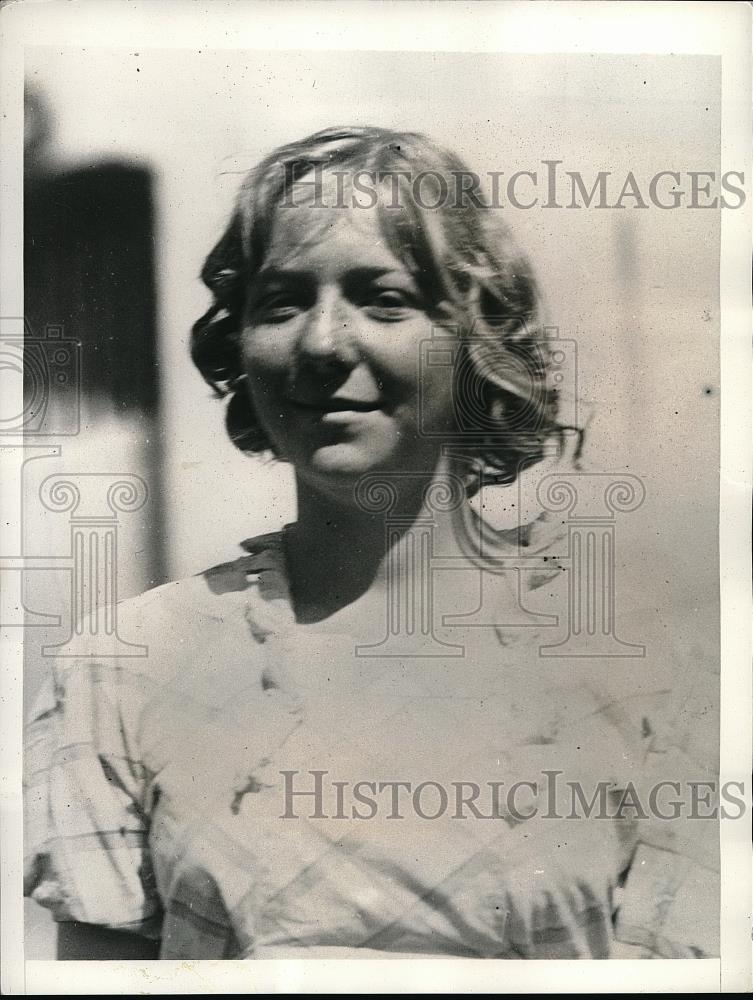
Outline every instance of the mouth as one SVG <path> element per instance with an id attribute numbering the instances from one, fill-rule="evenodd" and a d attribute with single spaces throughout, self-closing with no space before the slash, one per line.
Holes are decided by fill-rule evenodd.
<path id="1" fill-rule="evenodd" d="M 305 412 L 322 415 L 333 414 L 368 413 L 381 409 L 381 403 L 376 401 L 350 399 L 339 397 L 330 397 L 323 399 L 310 399 L 290 398 L 289 402 L 296 408 Z"/>

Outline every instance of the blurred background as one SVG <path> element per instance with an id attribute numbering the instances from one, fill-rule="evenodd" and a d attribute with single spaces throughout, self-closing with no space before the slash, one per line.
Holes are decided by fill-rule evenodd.
<path id="1" fill-rule="evenodd" d="M 711 57 L 372 52 L 77 49 L 27 48 L 25 310 L 35 338 L 56 324 L 81 345 L 81 432 L 63 440 L 61 455 L 25 462 L 23 548 L 26 555 L 65 555 L 69 548 L 70 517 L 31 502 L 45 477 L 57 472 L 131 472 L 146 481 L 150 497 L 141 509 L 119 520 L 117 578 L 119 599 L 236 556 L 239 541 L 295 518 L 290 471 L 286 466 L 243 457 L 223 432 L 223 410 L 189 362 L 190 327 L 210 302 L 198 276 L 205 257 L 222 231 L 244 172 L 277 145 L 333 124 L 373 124 L 422 131 L 455 149 L 476 172 L 540 170 L 543 159 L 562 160 L 561 170 L 580 171 L 589 190 L 601 169 L 614 173 L 616 194 L 631 169 L 645 194 L 651 177 L 660 171 L 719 170 L 719 61 Z M 618 634 L 627 641 L 645 643 L 651 657 L 674 664 L 703 723 L 698 736 L 709 753 L 715 753 L 718 657 L 718 271 L 719 215 L 717 211 L 640 209 L 622 209 L 501 209 L 535 264 L 548 305 L 550 323 L 577 346 L 578 393 L 594 410 L 585 458 L 594 470 L 640 475 L 648 494 L 642 508 L 618 520 Z M 65 571 L 27 574 L 25 604 L 31 610 L 65 616 L 69 583 Z M 29 646 L 26 692 L 32 698 L 46 670 L 40 644 L 65 640 L 65 623 L 39 628 Z M 28 958 L 52 957 L 51 937 L 46 915 L 29 903 Z"/>

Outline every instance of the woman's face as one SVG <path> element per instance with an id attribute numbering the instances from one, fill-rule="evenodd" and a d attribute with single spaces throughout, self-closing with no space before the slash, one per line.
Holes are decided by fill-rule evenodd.
<path id="1" fill-rule="evenodd" d="M 413 276 L 386 246 L 375 209 L 336 208 L 337 193 L 325 176 L 324 190 L 318 195 L 327 207 L 315 206 L 305 183 L 294 192 L 294 207 L 278 209 L 270 246 L 264 262 L 248 289 L 242 337 L 242 355 L 256 414 L 279 455 L 294 464 L 298 477 L 319 491 L 351 498 L 354 482 L 366 472 L 430 471 L 436 467 L 442 436 L 453 427 L 450 367 L 421 367 L 422 344 L 432 336 L 433 323 Z M 351 203 L 347 192 L 341 203 Z"/>

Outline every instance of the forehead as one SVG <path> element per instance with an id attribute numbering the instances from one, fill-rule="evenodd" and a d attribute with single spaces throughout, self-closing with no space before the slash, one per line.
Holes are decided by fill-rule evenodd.
<path id="1" fill-rule="evenodd" d="M 355 264 L 403 270 L 405 266 L 389 249 L 380 223 L 380 207 L 358 207 L 354 202 L 350 174 L 338 177 L 326 169 L 316 181 L 313 173 L 302 178 L 288 191 L 288 205 L 279 205 L 274 214 L 270 242 L 264 263 L 278 265 L 339 259 L 350 260 Z"/>

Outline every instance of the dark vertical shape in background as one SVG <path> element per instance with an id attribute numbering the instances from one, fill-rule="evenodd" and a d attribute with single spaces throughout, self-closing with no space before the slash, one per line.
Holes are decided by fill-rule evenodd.
<path id="1" fill-rule="evenodd" d="M 42 335 L 47 323 L 65 323 L 65 336 L 82 341 L 82 392 L 92 410 L 103 409 L 119 414 L 142 414 L 154 420 L 158 400 L 153 229 L 151 178 L 146 169 L 114 163 L 68 171 L 27 184 L 25 195 L 25 231 L 24 268 L 26 317 L 36 335 Z"/>
<path id="2" fill-rule="evenodd" d="M 149 552 L 144 567 L 151 584 L 165 580 L 164 533 L 162 525 L 160 435 L 157 423 L 159 396 L 154 248 L 154 220 L 151 171 L 126 163 L 99 163 L 75 169 L 54 170 L 45 166 L 44 149 L 47 127 L 39 100 L 34 98 L 27 108 L 27 128 L 31 140 L 26 143 L 24 222 L 25 230 L 24 261 L 25 315 L 33 336 L 44 336 L 48 324 L 64 325 L 64 336 L 81 342 L 82 401 L 84 417 L 94 424 L 99 416 L 127 417 L 130 434 L 137 425 L 143 464 L 142 470 L 112 470 L 146 473 L 150 489 L 148 509 Z M 29 110 L 38 130 L 29 129 Z"/>

